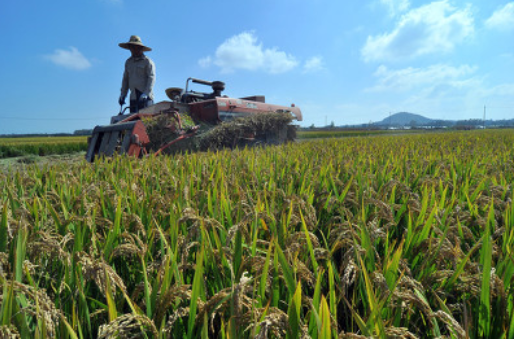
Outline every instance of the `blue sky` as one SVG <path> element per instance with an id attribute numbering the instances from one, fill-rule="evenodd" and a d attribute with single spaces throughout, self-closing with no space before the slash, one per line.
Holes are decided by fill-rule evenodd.
<path id="1" fill-rule="evenodd" d="M 173 1 L 93 0 L 74 1 L 54 0 L 50 1 L 21 0 L 3 2 L 0 12 L 0 29 L 3 41 L 0 56 L 0 97 L 3 107 L 0 113 L 0 134 L 69 132 L 109 122 L 109 117 L 119 111 L 118 103 L 124 62 L 130 53 L 117 45 L 128 40 L 131 35 L 138 35 L 153 51 L 146 53 L 155 61 L 157 77 L 154 89 L 156 101 L 167 100 L 164 90 L 169 87 L 183 87 L 188 77 L 225 81 L 227 96 L 266 95 L 267 102 L 286 105 L 294 103 L 302 109 L 304 116 L 303 126 L 320 126 L 333 122 L 337 125 L 365 123 L 382 120 L 391 113 L 406 111 L 437 119 L 482 119 L 485 105 L 487 119 L 512 119 L 514 114 L 514 3 L 504 0 L 445 0 L 433 1 L 399 0 L 328 1 L 320 0 Z"/>

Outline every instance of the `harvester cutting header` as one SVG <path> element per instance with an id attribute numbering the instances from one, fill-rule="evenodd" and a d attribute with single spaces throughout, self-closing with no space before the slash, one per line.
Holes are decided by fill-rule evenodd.
<path id="1" fill-rule="evenodd" d="M 95 127 L 91 136 L 88 140 L 87 160 L 92 161 L 98 156 L 111 156 L 116 153 L 139 157 L 151 152 L 160 153 L 173 153 L 179 151 L 191 151 L 260 144 L 279 144 L 295 139 L 295 126 L 291 125 L 292 120 L 302 121 L 302 111 L 293 104 L 289 107 L 266 103 L 264 96 L 259 95 L 240 98 L 232 98 L 221 94 L 225 89 L 225 83 L 221 81 L 209 81 L 192 78 L 188 78 L 184 89 L 176 87 L 169 88 L 165 91 L 170 101 L 163 101 L 129 114 L 124 114 L 128 107 L 122 109 L 118 115 L 112 117 L 110 125 Z M 213 91 L 201 92 L 188 89 L 192 83 L 210 86 Z"/>

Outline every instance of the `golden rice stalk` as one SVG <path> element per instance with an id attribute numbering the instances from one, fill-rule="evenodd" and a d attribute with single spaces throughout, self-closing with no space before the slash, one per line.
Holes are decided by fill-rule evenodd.
<path id="1" fill-rule="evenodd" d="M 381 296 L 383 299 L 387 297 L 390 292 L 386 279 L 383 274 L 377 271 L 375 272 L 374 272 L 370 275 L 375 287 L 380 291 L 381 291 L 382 296 Z"/>
<path id="2" fill-rule="evenodd" d="M 287 330 L 289 326 L 288 315 L 280 309 L 273 307 L 271 307 L 268 312 L 263 321 L 259 323 L 260 331 L 255 338 L 258 339 L 265 339 L 270 337 L 269 332 L 274 336 L 278 338 L 282 338 L 286 336 Z M 255 312 L 264 311 L 261 309 L 256 309 Z"/>
<path id="3" fill-rule="evenodd" d="M 106 278 L 105 274 L 107 273 L 109 280 L 113 282 L 119 288 L 125 293 L 127 292 L 125 285 L 122 279 L 114 270 L 111 266 L 106 263 L 103 259 L 95 260 L 87 254 L 82 251 L 79 256 L 79 261 L 82 266 L 82 271 L 83 275 L 86 280 L 93 280 L 101 292 L 105 297 L 106 285 Z"/>
<path id="4" fill-rule="evenodd" d="M 300 249 L 306 253 L 307 253 L 308 249 L 307 244 L 306 233 L 302 232 L 295 232 L 288 237 L 285 242 L 285 247 L 289 248 L 291 246 L 296 246 Z M 313 233 L 309 232 L 308 233 L 309 237 L 312 244 L 313 248 L 320 248 L 320 243 L 318 238 Z"/>
<path id="5" fill-rule="evenodd" d="M 10 324 L 12 325 L 4 325 L 0 326 L 0 339 L 16 339 L 21 338 L 21 337 L 17 329 L 14 325 Z"/>
<path id="6" fill-rule="evenodd" d="M 272 306 L 268 311 L 268 315 L 259 323 L 260 329 L 259 333 L 255 337 L 255 339 L 263 339 L 273 337 L 280 338 L 284 338 L 286 334 L 289 327 L 288 315 L 282 311 Z M 302 339 L 307 339 L 311 338 L 308 332 L 306 324 L 301 324 L 300 329 L 301 330 L 300 337 Z M 254 324 L 247 327 L 247 329 L 254 328 L 255 324 Z M 257 308 L 256 311 L 262 310 Z"/>
<path id="7" fill-rule="evenodd" d="M 36 241 L 30 242 L 28 244 L 28 250 L 29 256 L 35 258 L 42 254 L 46 254 L 50 256 L 50 258 L 57 258 L 61 261 L 66 263 L 67 265 L 71 265 L 70 257 L 70 253 L 63 250 L 68 242 L 73 240 L 74 237 L 72 233 L 67 233 L 64 237 L 58 234 L 51 234 L 55 232 L 38 231 L 36 234 L 39 236 Z"/>
<path id="8" fill-rule="evenodd" d="M 186 223 L 188 227 L 188 235 L 186 239 L 186 243 L 189 243 L 189 240 L 196 239 L 200 234 L 200 229 L 203 218 L 199 216 L 197 212 L 193 208 L 187 207 L 182 211 L 182 215 L 178 222 L 179 225 Z M 189 192 L 184 194 L 189 196 Z M 187 186 L 184 187 L 187 189 Z"/>
<path id="9" fill-rule="evenodd" d="M 255 278 L 259 279 L 262 275 L 268 272 L 263 271 L 266 265 L 266 257 L 260 256 L 251 257 L 253 256 L 247 256 L 243 258 L 243 261 L 240 269 L 256 274 Z M 269 262 L 269 270 L 268 274 L 266 274 L 267 280 L 266 287 L 267 291 L 271 286 L 273 277 L 273 262 L 271 259 Z"/>
<path id="10" fill-rule="evenodd" d="M 389 327 L 385 329 L 386 338 L 391 339 L 417 339 L 420 337 L 415 336 L 413 333 L 409 332 L 407 328 L 399 327 Z M 353 333 L 345 333 L 343 332 L 339 334 L 339 339 L 371 339 L 375 337 L 369 337 Z"/>
<path id="11" fill-rule="evenodd" d="M 344 289 L 346 296 L 350 288 L 356 281 L 359 276 L 360 272 L 360 270 L 358 266 L 354 260 L 354 258 L 350 258 L 350 259 L 347 263 L 344 267 L 343 272 L 343 276 L 341 280 L 343 285 L 343 291 Z"/>
<path id="12" fill-rule="evenodd" d="M 356 230 L 360 228 L 358 225 L 349 223 L 350 222 L 344 221 L 346 222 L 333 224 L 328 239 L 329 248 L 333 251 L 343 248 L 347 249 L 354 245 L 354 239 L 359 239 Z"/>
<path id="13" fill-rule="evenodd" d="M 328 260 L 330 260 L 331 254 L 327 249 L 320 247 L 319 248 L 315 248 L 313 249 L 316 261 L 320 264 L 321 262 L 325 262 Z"/>
<path id="14" fill-rule="evenodd" d="M 11 272 L 9 257 L 8 253 L 2 252 L 0 252 L 0 276 L 4 277 L 10 272 Z"/>
<path id="15" fill-rule="evenodd" d="M 362 335 L 351 333 L 345 333 L 341 332 L 338 337 L 340 339 L 373 339 L 373 337 L 369 337 Z"/>
<path id="16" fill-rule="evenodd" d="M 420 337 L 418 337 L 412 333 L 406 328 L 402 327 L 387 327 L 389 328 L 385 328 L 385 330 L 386 338 L 391 339 L 417 339 Z"/>
<path id="17" fill-rule="evenodd" d="M 189 316 L 190 311 L 190 307 L 181 307 L 176 310 L 173 314 L 169 316 L 168 320 L 164 329 L 164 333 L 168 334 L 167 335 L 167 338 L 172 338 L 171 335 L 173 327 L 175 323 L 179 318 L 183 318 Z"/>
<path id="18" fill-rule="evenodd" d="M 55 337 L 55 331 L 56 325 L 58 325 L 60 320 L 61 314 L 60 310 L 56 309 L 54 303 L 46 293 L 44 290 L 39 290 L 29 285 L 26 285 L 16 281 L 12 282 L 9 282 L 9 284 L 13 283 L 14 291 L 15 293 L 24 295 L 28 303 L 27 306 L 22 309 L 22 312 L 33 316 L 37 319 L 44 321 L 48 337 Z"/>
<path id="19" fill-rule="evenodd" d="M 8 217 L 8 229 L 9 239 L 12 239 L 19 229 L 23 227 L 30 231 L 34 227 L 30 220 L 32 219 L 30 213 L 20 200 L 16 202 L 22 205 L 12 214 L 10 220 Z"/>
<path id="20" fill-rule="evenodd" d="M 153 321 L 144 315 L 124 314 L 108 324 L 99 326 L 98 339 L 113 338 L 146 338 L 146 334 L 149 330 L 151 333 L 153 338 L 156 338 L 160 335 L 155 326 Z"/>
<path id="21" fill-rule="evenodd" d="M 438 311 L 432 314 L 433 317 L 437 318 L 443 322 L 444 322 L 447 327 L 451 333 L 454 333 L 457 337 L 459 339 L 464 339 L 468 337 L 466 331 L 464 330 L 456 319 L 447 313 L 441 310 Z"/>
<path id="22" fill-rule="evenodd" d="M 390 205 L 381 200 L 373 198 L 365 198 L 365 204 L 372 205 L 376 207 L 378 211 L 372 214 L 376 214 L 379 218 L 392 222 L 394 221 L 394 217 L 392 209 Z"/>
<path id="23" fill-rule="evenodd" d="M 309 286 L 314 287 L 316 283 L 316 278 L 314 272 L 313 272 L 309 269 L 307 265 L 305 265 L 302 261 L 298 261 L 294 264 L 296 265 L 296 270 L 297 278 L 301 281 L 306 282 Z"/>
<path id="24" fill-rule="evenodd" d="M 229 229 L 227 233 L 226 244 L 227 247 L 231 247 L 231 243 L 235 236 L 236 236 L 238 231 L 240 231 L 245 243 L 247 243 L 251 242 L 251 236 L 249 231 L 249 227 L 253 220 L 254 216 L 249 217 L 243 219 L 243 221 L 233 226 Z"/>
<path id="25" fill-rule="evenodd" d="M 291 225 L 298 225 L 301 221 L 301 212 L 307 227 L 309 231 L 315 230 L 318 224 L 316 208 L 313 205 L 308 203 L 300 197 L 296 195 L 292 195 L 284 198 L 284 208 L 290 208 L 290 205 L 292 210 L 291 221 L 290 220 Z"/>
<path id="26" fill-rule="evenodd" d="M 146 239 L 147 237 L 147 229 L 138 215 L 134 214 L 126 215 L 124 214 L 122 218 L 122 224 L 126 225 L 127 232 L 138 235 L 139 239 Z M 144 197 L 146 195 L 142 194 L 141 193 L 141 197 Z"/>
<path id="27" fill-rule="evenodd" d="M 147 246 L 137 235 L 128 233 L 129 232 L 125 232 L 120 235 L 120 237 L 124 242 L 120 244 L 113 250 L 112 255 L 114 257 L 131 257 L 135 255 L 140 257 L 144 255 L 147 251 Z"/>
<path id="28" fill-rule="evenodd" d="M 232 303 L 234 308 L 232 316 L 234 318 L 241 324 L 243 318 L 242 314 L 244 310 L 251 310 L 253 299 L 247 295 L 253 292 L 251 283 L 252 279 L 248 278 L 246 272 L 240 277 L 240 282 L 232 287 L 226 288 L 217 293 L 209 299 L 206 303 L 199 307 L 199 311 L 196 317 L 196 326 L 201 326 L 202 322 L 204 319 L 205 314 L 211 314 L 211 324 L 217 315 L 223 315 L 223 313 L 230 309 Z M 224 301 L 222 301 L 229 296 L 231 297 Z"/>
<path id="29" fill-rule="evenodd" d="M 384 228 L 379 226 L 380 221 L 379 221 L 377 217 L 373 217 L 373 219 L 367 222 L 366 227 L 368 228 L 371 242 L 373 243 L 380 239 L 386 239 L 386 233 Z M 376 254 L 376 256 L 378 256 L 377 251 L 374 250 Z"/>
<path id="30" fill-rule="evenodd" d="M 186 285 L 178 286 L 174 285 L 174 286 L 168 289 L 164 295 L 158 295 L 158 298 L 156 302 L 155 313 L 156 311 L 155 319 L 156 323 L 160 323 L 166 313 L 175 302 L 180 301 L 185 302 L 191 300 L 191 285 Z"/>
<path id="31" fill-rule="evenodd" d="M 182 271 L 190 270 L 194 269 L 195 264 L 191 262 L 188 258 L 191 249 L 197 246 L 200 246 L 200 243 L 197 241 L 192 241 L 188 243 L 184 242 L 188 245 L 182 247 L 181 261 L 179 265 L 179 270 Z"/>

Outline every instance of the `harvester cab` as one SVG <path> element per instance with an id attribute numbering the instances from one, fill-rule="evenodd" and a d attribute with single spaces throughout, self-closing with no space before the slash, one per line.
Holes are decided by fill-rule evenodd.
<path id="1" fill-rule="evenodd" d="M 110 125 L 95 127 L 88 141 L 86 159 L 91 162 L 97 157 L 110 157 L 116 153 L 140 157 L 152 151 L 158 154 L 175 143 L 193 136 L 199 133 L 199 124 L 214 126 L 229 120 L 248 117 L 263 113 L 288 113 L 297 121 L 302 121 L 302 114 L 299 108 L 292 104 L 291 107 L 269 104 L 265 102 L 265 97 L 260 95 L 241 98 L 231 98 L 221 94 L 225 89 L 225 83 L 221 81 L 209 81 L 193 78 L 188 78 L 184 88 L 174 87 L 166 89 L 166 94 L 171 101 L 163 101 L 143 109 L 136 113 L 124 114 L 127 108 L 121 110 L 119 114 L 112 117 Z M 174 139 L 156 147 L 149 148 L 152 136 L 148 135 L 145 123 L 164 115 L 168 117 L 175 122 L 165 126 Z M 208 92 L 195 91 L 190 89 L 190 82 L 211 87 L 212 91 Z M 196 126 L 183 126 L 182 119 L 186 116 L 197 124 Z M 287 142 L 282 136 L 276 139 L 280 142 Z"/>

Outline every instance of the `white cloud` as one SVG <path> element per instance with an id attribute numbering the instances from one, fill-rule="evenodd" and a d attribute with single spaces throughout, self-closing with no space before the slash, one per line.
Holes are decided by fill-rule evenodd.
<path id="1" fill-rule="evenodd" d="M 458 88 L 463 86 L 463 84 L 473 80 L 469 78 L 463 78 L 472 75 L 478 70 L 475 66 L 463 65 L 456 67 L 444 64 L 437 64 L 424 68 L 417 68 L 409 67 L 404 69 L 392 70 L 383 65 L 379 66 L 374 74 L 378 79 L 377 84 L 373 87 L 366 90 L 370 92 L 393 91 L 398 92 L 414 90 L 423 87 L 431 89 L 447 87 L 453 87 Z"/>
<path id="2" fill-rule="evenodd" d="M 263 48 L 262 44 L 258 42 L 257 38 L 253 32 L 244 32 L 230 38 L 225 41 L 217 48 L 214 58 L 206 57 L 199 60 L 199 64 L 204 67 L 208 66 L 212 63 L 221 68 L 223 73 L 228 73 L 240 69 L 255 71 L 262 70 L 272 74 L 283 73 L 289 71 L 294 68 L 299 64 L 295 57 L 282 51 L 277 50 L 277 48 Z"/>
<path id="3" fill-rule="evenodd" d="M 210 55 L 199 60 L 198 63 L 201 67 L 205 68 L 209 67 L 212 63 L 212 57 L 211 59 Z"/>
<path id="4" fill-rule="evenodd" d="M 323 70 L 325 68 L 323 64 L 323 61 L 321 56 L 314 56 L 309 59 L 304 63 L 303 70 L 304 73 L 311 73 Z"/>
<path id="5" fill-rule="evenodd" d="M 364 61 L 393 61 L 401 59 L 408 59 L 428 54 L 451 52 L 456 45 L 472 35 L 474 31 L 474 22 L 469 5 L 463 9 L 458 9 L 450 5 L 448 0 L 444 0 L 431 3 L 410 11 L 403 15 L 395 28 L 391 32 L 375 36 L 369 36 L 365 45 L 361 51 Z"/>
<path id="6" fill-rule="evenodd" d="M 514 26 L 514 2 L 509 2 L 504 7 L 499 9 L 492 14 L 492 16 L 485 21 L 485 26 L 490 29 L 505 30 L 513 30 Z"/>
<path id="7" fill-rule="evenodd" d="M 82 54 L 76 47 L 71 46 L 68 50 L 56 49 L 53 54 L 47 55 L 44 57 L 59 66 L 74 70 L 84 70 L 92 66 L 91 65 L 90 61 L 85 57 Z"/>
<path id="8" fill-rule="evenodd" d="M 405 12 L 410 6 L 410 1 L 408 0 L 380 0 L 381 3 L 388 8 L 388 10 L 391 16 L 395 16 L 399 13 Z"/>

